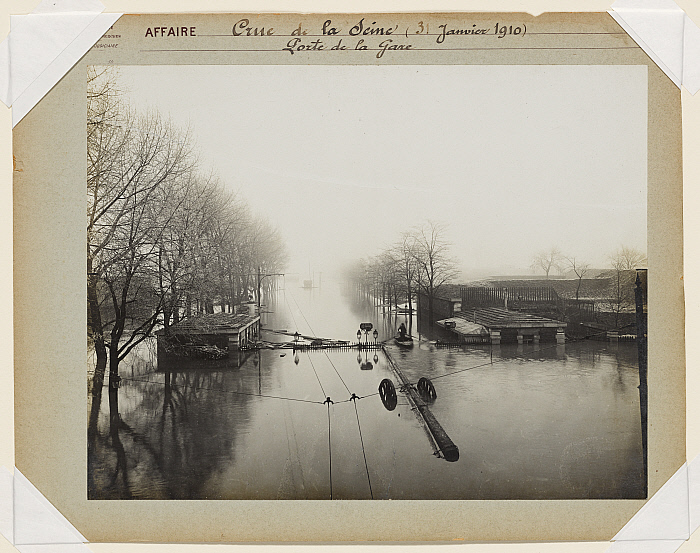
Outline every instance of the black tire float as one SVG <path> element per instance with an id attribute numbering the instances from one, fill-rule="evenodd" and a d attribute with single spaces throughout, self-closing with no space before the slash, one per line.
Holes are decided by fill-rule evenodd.
<path id="1" fill-rule="evenodd" d="M 397 396 L 395 387 L 393 383 L 390 379 L 385 378 L 381 381 L 378 389 L 381 400 L 384 406 L 387 410 L 392 411 L 396 408 L 397 404 Z"/>
<path id="2" fill-rule="evenodd" d="M 421 377 L 417 384 L 417 390 L 423 400 L 431 402 L 435 401 L 437 396 L 435 388 L 431 381 L 427 378 Z"/>

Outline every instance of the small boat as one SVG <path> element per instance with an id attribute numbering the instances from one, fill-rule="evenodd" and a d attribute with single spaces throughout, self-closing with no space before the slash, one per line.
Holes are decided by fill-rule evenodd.
<path id="1" fill-rule="evenodd" d="M 404 347 L 413 347 L 413 340 L 410 336 L 406 336 L 403 338 L 396 336 L 394 339 L 395 343 L 399 346 Z"/>

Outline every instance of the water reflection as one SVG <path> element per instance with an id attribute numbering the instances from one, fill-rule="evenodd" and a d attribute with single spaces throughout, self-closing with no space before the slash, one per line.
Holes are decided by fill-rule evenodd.
<path id="1" fill-rule="evenodd" d="M 422 426 L 399 387 L 398 380 L 381 352 L 369 350 L 268 351 L 248 352 L 227 360 L 155 364 L 153 347 L 140 348 L 126 364 L 121 388 L 109 389 L 98 416 L 89 427 L 89 497 L 99 499 L 325 499 L 335 499 L 495 499 L 632 498 L 643 496 L 642 462 L 636 345 L 583 342 L 558 346 L 543 344 L 456 347 L 442 348 L 423 340 L 410 350 L 388 345 L 390 354 L 412 382 L 423 380 L 422 396 L 461 453 L 459 461 L 451 464 L 437 458 Z M 384 341 L 408 315 L 380 314 L 370 305 L 352 303 L 324 282 L 324 290 L 288 289 L 271 300 L 264 327 L 352 341 L 360 321 L 372 321 Z M 328 466 L 329 419 L 333 465 Z M 270 335 L 270 341 L 286 340 L 288 336 Z"/>

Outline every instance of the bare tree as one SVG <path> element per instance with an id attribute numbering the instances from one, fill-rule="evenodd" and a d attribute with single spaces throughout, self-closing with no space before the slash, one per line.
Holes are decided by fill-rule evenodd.
<path id="1" fill-rule="evenodd" d="M 400 241 L 391 248 L 393 255 L 397 262 L 397 271 L 400 276 L 405 297 L 408 305 L 409 321 L 409 336 L 412 332 L 412 322 L 414 285 L 416 281 L 419 268 L 416 258 L 416 244 L 415 237 L 410 233 L 404 233 Z"/>
<path id="2" fill-rule="evenodd" d="M 108 197 L 115 195 L 111 190 L 118 152 L 128 139 L 128 134 L 122 124 L 124 120 L 123 107 L 116 84 L 116 70 L 112 68 L 99 68 L 90 65 L 87 76 L 87 265 L 88 336 L 96 355 L 96 364 L 91 389 L 98 398 L 96 404 L 98 408 L 107 362 L 107 352 L 100 307 L 99 256 L 108 240 L 109 231 L 101 224 L 107 213 L 109 201 Z M 97 413 L 92 414 L 95 418 Z"/>
<path id="3" fill-rule="evenodd" d="M 417 268 L 416 275 L 416 282 L 419 289 L 427 296 L 428 302 L 429 325 L 433 323 L 434 300 L 441 287 L 455 278 L 459 274 L 455 262 L 449 252 L 449 244 L 445 238 L 446 226 L 430 221 L 422 226 L 412 230 L 411 235 L 414 244 L 413 255 Z"/>
<path id="4" fill-rule="evenodd" d="M 553 269 L 561 272 L 565 260 L 564 256 L 557 246 L 553 246 L 548 249 L 541 251 L 534 256 L 531 266 L 533 270 L 543 270 L 548 280 L 550 273 Z"/>
<path id="5" fill-rule="evenodd" d="M 577 309 L 579 318 L 581 315 L 580 291 L 582 284 L 582 280 L 590 273 L 590 265 L 584 262 L 578 261 L 575 256 L 565 257 L 565 260 L 568 264 L 568 268 L 577 276 L 577 283 L 575 295 Z"/>
<path id="6" fill-rule="evenodd" d="M 635 269 L 646 264 L 647 259 L 645 254 L 633 248 L 623 246 L 609 256 L 611 270 L 603 274 L 611 281 L 605 303 L 614 316 L 614 327 L 618 329 L 620 314 L 627 311 L 633 307 L 635 303 L 634 291 Z"/>
<path id="7" fill-rule="evenodd" d="M 565 259 L 568 264 L 568 268 L 575 274 L 577 278 L 576 299 L 577 303 L 579 302 L 580 292 L 582 281 L 590 271 L 590 264 L 583 262 L 577 260 L 575 256 L 571 256 L 569 257 L 565 257 Z"/>
<path id="8" fill-rule="evenodd" d="M 609 257 L 612 267 L 616 270 L 633 270 L 639 268 L 645 268 L 647 264 L 647 256 L 642 252 L 634 248 L 626 246 L 622 246 Z"/>
<path id="9" fill-rule="evenodd" d="M 375 284 L 376 291 L 375 294 L 384 308 L 391 310 L 392 304 L 397 305 L 398 294 L 397 285 L 399 277 L 398 259 L 390 249 L 387 249 L 382 251 L 374 257 L 370 259 L 369 266 L 370 273 Z"/>
<path id="10" fill-rule="evenodd" d="M 225 189 L 213 175 L 202 177 L 197 171 L 197 162 L 189 133 L 176 128 L 157 113 L 136 114 L 125 102 L 117 85 L 119 73 L 112 68 L 92 68 L 88 69 L 87 112 L 87 255 L 88 345 L 94 347 L 96 360 L 95 372 L 91 380 L 91 403 L 88 427 L 89 447 L 94 447 L 106 368 L 110 371 L 110 414 L 118 416 L 116 384 L 119 380 L 119 364 L 162 323 L 166 331 L 172 322 L 178 322 L 184 304 L 187 313 L 193 296 L 204 310 L 213 310 L 213 301 L 220 300 L 222 311 L 227 303 L 230 310 L 239 296 L 233 289 L 240 290 L 254 267 L 281 268 L 286 261 L 286 252 L 278 232 L 263 221 L 251 218 L 246 204 Z"/>
<path id="11" fill-rule="evenodd" d="M 245 234 L 247 238 L 245 242 L 247 255 L 243 256 L 246 263 L 245 269 L 251 277 L 251 281 L 255 283 L 255 296 L 260 302 L 263 289 L 269 292 L 274 281 L 271 276 L 282 271 L 286 265 L 288 257 L 284 243 L 278 230 L 262 217 L 255 217 L 251 221 L 246 230 Z"/>
<path id="12" fill-rule="evenodd" d="M 106 101 L 104 94 L 99 94 L 95 112 L 109 114 L 109 119 L 93 120 L 88 124 L 88 272 L 88 302 L 90 306 L 92 332 L 96 346 L 100 339 L 106 342 L 105 329 L 109 328 L 108 348 L 111 378 L 118 376 L 118 364 L 155 326 L 161 305 L 147 316 L 142 311 L 143 321 L 137 324 L 130 323 L 130 335 L 125 337 L 126 323 L 138 311 L 133 308 L 138 304 L 142 307 L 153 274 L 150 262 L 163 232 L 174 216 L 179 206 L 178 201 L 164 201 L 172 197 L 176 181 L 188 178 L 195 166 L 189 136 L 176 130 L 156 113 L 137 116 L 123 106 L 117 97 L 107 109 L 102 104 Z M 111 319 L 106 321 L 97 287 L 106 288 Z M 107 73 L 94 80 L 95 84 L 114 77 Z"/>

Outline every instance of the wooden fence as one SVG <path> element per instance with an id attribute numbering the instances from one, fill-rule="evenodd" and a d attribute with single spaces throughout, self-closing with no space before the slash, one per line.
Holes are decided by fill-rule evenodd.
<path id="1" fill-rule="evenodd" d="M 506 298 L 509 304 L 513 302 L 522 303 L 549 303 L 556 306 L 560 298 L 554 289 L 550 287 L 518 287 L 502 288 L 480 287 L 465 287 L 461 288 L 462 304 L 463 307 L 504 307 Z"/>
<path id="2" fill-rule="evenodd" d="M 526 312 L 536 313 L 556 319 L 571 321 L 593 321 L 596 317 L 596 306 L 594 300 L 578 300 L 560 297 L 554 288 L 542 286 L 538 287 L 461 287 L 462 311 L 476 308 L 499 307 L 506 307 L 510 309 Z"/>

